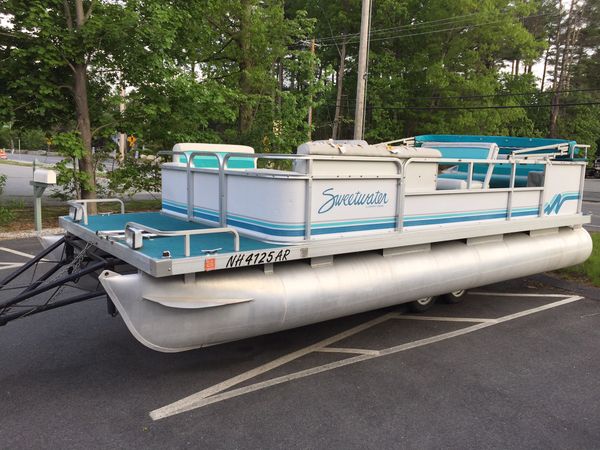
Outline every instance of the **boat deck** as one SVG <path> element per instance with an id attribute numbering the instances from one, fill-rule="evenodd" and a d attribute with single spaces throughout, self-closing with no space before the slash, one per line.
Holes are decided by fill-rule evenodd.
<path id="1" fill-rule="evenodd" d="M 84 228 L 92 232 L 112 230 L 123 231 L 128 222 L 135 222 L 165 231 L 199 230 L 212 228 L 206 225 L 180 219 L 157 212 L 144 212 L 140 213 L 117 214 L 90 216 L 87 225 L 79 224 Z M 185 258 L 183 238 L 179 236 L 158 236 L 144 239 L 143 247 L 137 251 L 150 258 L 157 259 L 163 259 L 163 251 L 168 250 L 173 258 Z M 191 243 L 190 248 L 190 257 L 205 256 L 205 251 L 219 249 L 219 253 L 229 253 L 234 252 L 234 242 L 230 233 L 216 233 L 207 235 L 194 235 L 190 236 Z M 271 244 L 252 238 L 240 236 L 240 251 L 251 251 L 278 247 L 278 245 Z M 64 220 L 71 221 L 66 216 Z"/>
<path id="2" fill-rule="evenodd" d="M 88 224 L 76 223 L 68 216 L 60 218 L 60 226 L 68 232 L 132 265 L 138 269 L 155 277 L 189 274 L 215 270 L 232 269 L 251 266 L 263 266 L 264 270 L 273 270 L 273 264 L 294 260 L 307 259 L 314 265 L 326 265 L 332 262 L 334 256 L 365 251 L 381 251 L 384 256 L 397 254 L 408 251 L 418 251 L 438 242 L 465 239 L 476 244 L 480 238 L 502 239 L 505 234 L 524 232 L 557 232 L 564 227 L 574 228 L 589 222 L 591 217 L 579 214 L 560 216 L 548 216 L 517 220 L 472 222 L 428 229 L 387 232 L 367 236 L 338 238 L 323 240 L 309 240 L 292 244 L 275 244 L 248 237 L 240 236 L 240 250 L 235 252 L 232 234 L 224 233 L 190 236 L 190 255 L 185 257 L 183 236 L 158 237 L 144 237 L 142 249 L 134 250 L 128 246 L 122 236 L 104 236 L 96 232 L 123 232 L 127 223 L 134 222 L 164 231 L 201 230 L 211 228 L 204 225 L 169 216 L 159 212 L 139 213 L 115 214 L 104 216 L 89 216 Z M 218 250 L 215 254 L 207 254 L 204 250 Z M 162 256 L 165 250 L 169 250 L 170 256 Z"/>

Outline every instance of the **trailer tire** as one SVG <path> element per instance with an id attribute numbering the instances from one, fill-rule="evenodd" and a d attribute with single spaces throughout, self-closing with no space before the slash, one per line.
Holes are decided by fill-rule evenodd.
<path id="1" fill-rule="evenodd" d="M 410 311 L 416 313 L 421 313 L 426 311 L 430 309 L 434 305 L 436 301 L 436 297 L 431 296 L 429 297 L 425 297 L 421 299 L 416 300 L 408 304 Z"/>
<path id="2" fill-rule="evenodd" d="M 455 304 L 460 303 L 463 299 L 467 292 L 467 290 L 463 289 L 464 290 L 459 290 L 446 294 L 442 296 L 441 297 L 444 302 L 448 304 Z"/>

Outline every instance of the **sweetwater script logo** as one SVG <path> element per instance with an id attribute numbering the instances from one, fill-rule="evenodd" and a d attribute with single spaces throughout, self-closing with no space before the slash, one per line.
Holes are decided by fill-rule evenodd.
<path id="1" fill-rule="evenodd" d="M 336 193 L 333 188 L 328 188 L 323 191 L 322 194 L 326 199 L 319 209 L 317 213 L 322 214 L 327 212 L 338 206 L 360 206 L 375 207 L 382 206 L 388 203 L 388 198 L 387 194 L 379 191 L 368 193 L 362 193 L 359 191 L 350 194 Z"/>

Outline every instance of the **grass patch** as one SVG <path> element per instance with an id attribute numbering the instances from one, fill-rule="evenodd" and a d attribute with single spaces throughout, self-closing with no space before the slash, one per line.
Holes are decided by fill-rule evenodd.
<path id="1" fill-rule="evenodd" d="M 570 278 L 591 283 L 595 286 L 600 287 L 600 233 L 590 233 L 593 241 L 593 248 L 591 256 L 583 263 L 557 271 L 560 275 L 565 275 Z"/>
<path id="2" fill-rule="evenodd" d="M 0 164 L 3 165 L 9 165 L 27 167 L 32 167 L 33 163 L 32 162 L 28 162 L 11 160 L 0 160 Z M 50 166 L 50 165 L 43 163 L 38 162 L 38 166 L 42 167 L 43 166 Z"/>
<path id="3" fill-rule="evenodd" d="M 14 216 L 10 222 L 5 224 L 0 227 L 0 232 L 25 231 L 34 229 L 33 206 L 23 204 L 23 202 L 12 202 L 4 206 L 9 208 Z M 53 228 L 58 227 L 58 217 L 68 215 L 70 208 L 66 205 L 42 206 L 42 214 L 43 228 Z M 125 212 L 157 211 L 161 209 L 161 199 L 151 200 L 131 200 L 125 202 Z M 120 206 L 116 204 L 98 204 L 98 211 L 120 213 Z"/>

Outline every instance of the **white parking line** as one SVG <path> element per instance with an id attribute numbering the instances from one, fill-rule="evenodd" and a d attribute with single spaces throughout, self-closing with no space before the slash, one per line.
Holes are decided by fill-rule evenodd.
<path id="1" fill-rule="evenodd" d="M 561 294 L 545 294 L 523 293 L 501 293 L 495 292 L 477 291 L 469 292 L 470 295 L 490 296 L 509 297 L 528 297 L 551 298 L 564 298 L 568 296 Z"/>
<path id="2" fill-rule="evenodd" d="M 16 250 L 4 247 L 0 247 L 0 251 L 3 251 L 17 255 L 26 257 L 31 259 L 32 257 L 33 259 L 34 255 Z"/>
<path id="3" fill-rule="evenodd" d="M 333 353 L 341 353 L 358 354 L 375 355 L 379 355 L 380 353 L 378 350 L 362 349 L 346 348 L 332 347 L 326 347 L 315 350 L 316 352 Z"/>
<path id="4" fill-rule="evenodd" d="M 22 266 L 24 264 L 22 263 L 0 263 L 0 270 L 4 270 L 17 268 Z"/>
<path id="5" fill-rule="evenodd" d="M 190 406 L 202 401 L 202 399 L 209 397 L 228 389 L 247 380 L 255 377 L 315 351 L 316 350 L 334 343 L 358 333 L 385 321 L 389 318 L 389 314 L 382 316 L 357 326 L 331 337 L 318 342 L 312 345 L 276 359 L 270 362 L 225 381 L 182 399 L 166 407 L 170 411 L 176 411 L 182 409 L 186 410 Z"/>
<path id="6" fill-rule="evenodd" d="M 0 247 L 0 251 L 3 251 L 30 259 L 35 257 L 34 255 L 16 250 L 4 247 Z M 21 266 L 25 264 L 26 263 L 10 263 L 12 267 L 8 267 L 0 268 L 0 270 L 4 270 L 10 268 L 16 268 Z M 44 258 L 40 260 L 40 263 L 45 263 L 50 262 L 48 259 Z M 2 264 L 1 262 L 0 264 L 2 265 L 6 265 L 6 263 Z"/>
<path id="7" fill-rule="evenodd" d="M 416 348 L 463 335 L 504 322 L 581 300 L 583 296 L 563 296 L 561 300 L 534 308 L 508 315 L 495 319 L 474 319 L 487 321 L 457 330 L 403 344 L 378 351 L 371 351 L 359 349 L 346 349 L 324 348 L 328 345 L 384 322 L 396 316 L 394 313 L 386 314 L 356 327 L 280 358 L 182 399 L 176 402 L 154 410 L 150 412 L 150 417 L 154 420 L 158 420 L 252 392 L 294 380 L 368 360 Z M 308 369 L 303 370 L 225 392 L 229 388 L 253 377 L 285 364 L 290 361 L 316 351 L 328 351 L 333 352 L 351 350 L 362 351 L 359 355 Z M 542 294 L 519 295 L 528 296 L 544 297 Z M 545 297 L 558 297 L 552 294 Z M 519 296 L 509 294 L 507 296 Z"/>
<path id="8" fill-rule="evenodd" d="M 496 323 L 497 319 L 477 318 L 448 317 L 426 316 L 406 315 L 398 313 L 393 315 L 392 318 L 397 319 L 411 320 L 432 321 L 460 322 L 475 323 Z"/>

